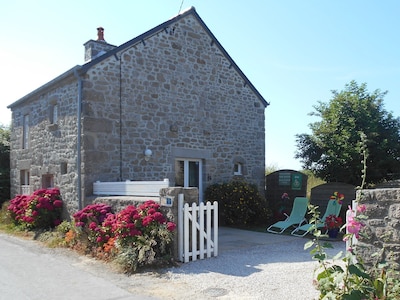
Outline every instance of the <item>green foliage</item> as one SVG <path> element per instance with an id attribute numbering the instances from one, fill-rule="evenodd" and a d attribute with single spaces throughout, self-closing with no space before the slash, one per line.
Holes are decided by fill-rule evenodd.
<path id="1" fill-rule="evenodd" d="M 111 260 L 117 263 L 124 272 L 129 273 L 135 272 L 139 267 L 164 265 L 170 262 L 171 252 L 171 245 L 173 238 L 173 232 L 176 227 L 175 223 L 169 221 L 161 211 L 160 205 L 152 200 L 148 200 L 137 207 L 130 205 L 116 214 L 112 213 L 110 206 L 103 204 L 92 204 L 74 214 L 75 227 L 69 228 L 65 225 L 60 230 L 66 231 L 65 236 L 65 244 L 72 248 L 85 253 L 89 253 L 98 258 L 105 260 Z"/>
<path id="2" fill-rule="evenodd" d="M 399 299 L 400 295 L 400 285 L 399 272 L 392 267 L 387 262 L 380 260 L 385 249 L 383 248 L 380 253 L 376 253 L 377 260 L 374 266 L 367 268 L 362 259 L 357 253 L 357 246 L 353 243 L 363 233 L 362 229 L 365 225 L 366 216 L 364 213 L 366 209 L 365 205 L 358 205 L 357 211 L 349 210 L 347 214 L 347 222 L 345 226 L 347 232 L 344 236 L 344 240 L 349 242 L 349 246 L 345 254 L 339 253 L 330 261 L 326 249 L 333 248 L 330 243 L 322 242 L 320 238 L 327 237 L 317 229 L 316 225 L 319 219 L 319 214 L 315 206 L 310 205 L 310 211 L 312 216 L 310 222 L 313 228 L 314 239 L 306 243 L 304 248 L 307 249 L 311 248 L 310 253 L 314 259 L 318 261 L 320 266 L 316 276 L 317 288 L 320 292 L 320 299 L 340 299 L 359 300 L 363 299 L 392 300 Z M 361 135 L 362 139 L 361 144 L 361 148 L 363 155 L 362 183 L 360 189 L 364 187 L 366 175 L 366 166 L 368 154 L 365 142 L 365 136 Z M 356 201 L 358 202 L 362 194 L 358 192 Z"/>
<path id="3" fill-rule="evenodd" d="M 211 202 L 218 201 L 221 219 L 221 222 L 227 225 L 242 226 L 247 226 L 265 224 L 266 220 L 270 217 L 271 213 L 267 206 L 267 203 L 265 199 L 259 192 L 256 185 L 247 183 L 243 181 L 232 181 L 228 183 L 215 184 L 208 187 L 205 192 L 205 200 Z"/>
<path id="4" fill-rule="evenodd" d="M 400 118 L 396 118 L 384 109 L 383 100 L 386 93 L 379 90 L 369 93 L 365 84 L 358 85 L 355 81 L 351 81 L 342 92 L 332 91 L 333 96 L 329 103 L 320 102 L 314 107 L 315 111 L 310 115 L 321 117 L 320 121 L 310 124 L 311 134 L 297 134 L 297 151 L 295 157 L 302 160 L 303 168 L 310 170 L 317 176 L 328 182 L 338 181 L 360 186 L 360 170 L 362 166 L 359 157 L 360 148 L 358 144 L 360 132 L 364 132 L 367 138 L 367 146 L 370 151 L 368 165 L 370 170 L 366 180 L 367 184 L 375 183 L 388 179 L 393 179 L 393 174 L 399 175 L 400 169 Z"/>
<path id="5" fill-rule="evenodd" d="M 310 252 L 314 260 L 319 261 L 320 265 L 316 278 L 317 288 L 320 292 L 320 299 L 345 299 L 356 300 L 367 299 L 392 300 L 399 299 L 400 295 L 400 286 L 399 273 L 384 262 L 378 259 L 374 267 L 368 268 L 364 265 L 362 258 L 356 253 L 356 247 L 353 243 L 353 239 L 360 233 L 358 232 L 350 233 L 345 235 L 345 239 L 349 241 L 350 245 L 345 254 L 339 253 L 331 260 L 327 253 L 327 249 L 333 248 L 331 244 L 327 242 L 321 242 L 321 238 L 326 237 L 318 230 L 314 230 L 314 240 L 307 242 L 304 248 L 307 249 L 313 247 Z M 361 213 L 362 209 L 360 207 L 357 216 L 353 215 L 352 223 L 364 224 L 365 216 Z M 352 226 L 349 222 L 346 227 Z M 316 218 L 310 221 L 315 222 Z M 379 253 L 376 257 L 380 257 Z"/>
<path id="6" fill-rule="evenodd" d="M 265 169 L 265 175 L 268 175 L 278 170 L 278 167 L 277 166 L 272 164 L 273 165 L 267 165 Z"/>
<path id="7" fill-rule="evenodd" d="M 307 193 L 306 195 L 310 200 L 311 196 L 311 189 L 322 184 L 326 183 L 325 181 L 320 178 L 316 176 L 315 176 L 313 172 L 309 170 L 304 170 L 301 172 L 305 174 L 308 176 L 307 185 Z"/>
<path id="8" fill-rule="evenodd" d="M 0 124 L 0 206 L 4 202 L 10 199 L 10 129 Z"/>
<path id="9" fill-rule="evenodd" d="M 11 231 L 16 228 L 15 227 L 14 219 L 12 217 L 8 209 L 9 203 L 10 205 L 9 201 L 2 203 L 0 214 L 0 229 L 3 230 L 7 231 Z"/>

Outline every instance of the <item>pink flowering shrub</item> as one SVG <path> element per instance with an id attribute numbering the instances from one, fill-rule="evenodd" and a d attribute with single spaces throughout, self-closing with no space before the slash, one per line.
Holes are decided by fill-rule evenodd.
<path id="1" fill-rule="evenodd" d="M 136 271 L 137 267 L 152 264 L 158 259 L 162 259 L 170 254 L 169 244 L 172 242 L 173 232 L 176 227 L 175 223 L 168 221 L 160 209 L 160 205 L 151 200 L 145 202 L 137 207 L 131 205 L 116 214 L 112 213 L 110 206 L 103 204 L 96 204 L 90 205 L 74 214 L 75 224 L 79 232 L 87 237 L 89 242 L 88 249 L 91 253 L 96 252 L 96 256 L 105 252 L 108 254 L 112 253 L 116 256 L 116 260 L 120 262 L 126 272 Z"/>
<path id="2" fill-rule="evenodd" d="M 365 225 L 359 217 L 357 217 L 356 213 L 349 205 L 348 209 L 348 213 L 346 227 L 347 231 L 350 235 L 346 235 L 344 238 L 345 241 L 349 239 L 350 236 L 351 235 L 354 235 L 356 239 L 359 239 L 359 234 L 361 230 Z M 361 213 L 365 212 L 365 205 L 359 205 L 357 208 L 357 213 Z"/>
<path id="3" fill-rule="evenodd" d="M 61 223 L 61 216 L 63 203 L 61 199 L 59 188 L 53 188 L 51 189 L 41 189 L 36 191 L 31 195 L 18 195 L 10 201 L 8 208 L 7 208 L 16 225 L 20 225 L 27 229 L 50 228 L 57 226 Z"/>
<path id="4" fill-rule="evenodd" d="M 106 229 L 103 228 L 103 222 L 111 215 L 113 215 L 111 210 L 111 206 L 104 204 L 92 204 L 87 206 L 81 210 L 75 213 L 73 216 L 75 222 L 75 226 L 79 228 L 82 232 L 87 235 L 88 241 L 92 244 L 88 247 L 92 247 L 101 245 L 105 242 L 111 237 L 106 233 Z"/>

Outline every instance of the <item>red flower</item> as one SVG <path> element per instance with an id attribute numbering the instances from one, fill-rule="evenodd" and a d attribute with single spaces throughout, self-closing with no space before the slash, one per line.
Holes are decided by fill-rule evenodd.
<path id="1" fill-rule="evenodd" d="M 144 217 L 142 221 L 142 225 L 145 227 L 149 225 L 153 220 L 152 216 L 148 216 Z"/>
<path id="2" fill-rule="evenodd" d="M 327 217 L 325 221 L 325 228 L 329 230 L 330 229 L 335 229 L 340 228 L 343 224 L 342 218 L 332 214 Z"/>
<path id="3" fill-rule="evenodd" d="M 176 228 L 176 224 L 172 222 L 168 222 L 166 226 L 167 230 L 170 231 L 174 231 Z"/>
<path id="4" fill-rule="evenodd" d="M 61 200 L 55 200 L 53 203 L 54 207 L 57 208 L 61 208 L 63 204 Z"/>

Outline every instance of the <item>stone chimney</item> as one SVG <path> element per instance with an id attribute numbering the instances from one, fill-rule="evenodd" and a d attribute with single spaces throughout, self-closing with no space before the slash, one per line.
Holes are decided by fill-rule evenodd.
<path id="1" fill-rule="evenodd" d="M 107 43 L 104 38 L 104 28 L 102 27 L 98 27 L 97 30 L 97 40 L 90 40 L 84 44 L 85 48 L 85 62 L 88 62 L 102 55 L 107 52 L 117 47 L 115 46 Z"/>
<path id="2" fill-rule="evenodd" d="M 98 27 L 97 30 L 97 37 L 98 35 L 97 41 L 107 42 L 104 39 L 104 28 L 102 27 Z"/>

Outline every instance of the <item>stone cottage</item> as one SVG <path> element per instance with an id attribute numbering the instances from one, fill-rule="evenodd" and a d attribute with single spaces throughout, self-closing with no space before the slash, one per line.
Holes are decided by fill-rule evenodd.
<path id="1" fill-rule="evenodd" d="M 104 28 L 98 28 L 98 38 L 85 43 L 85 63 L 74 67 L 8 106 L 12 111 L 11 158 L 11 196 L 21 193 L 29 193 L 38 188 L 59 186 L 69 214 L 82 208 L 93 193 L 93 183 L 97 181 L 147 181 L 168 179 L 171 186 L 194 186 L 199 188 L 200 201 L 205 187 L 214 183 L 228 181 L 237 176 L 258 185 L 260 190 L 264 190 L 265 140 L 264 111 L 268 104 L 235 63 L 192 7 L 186 11 L 118 47 L 104 41 Z"/>

